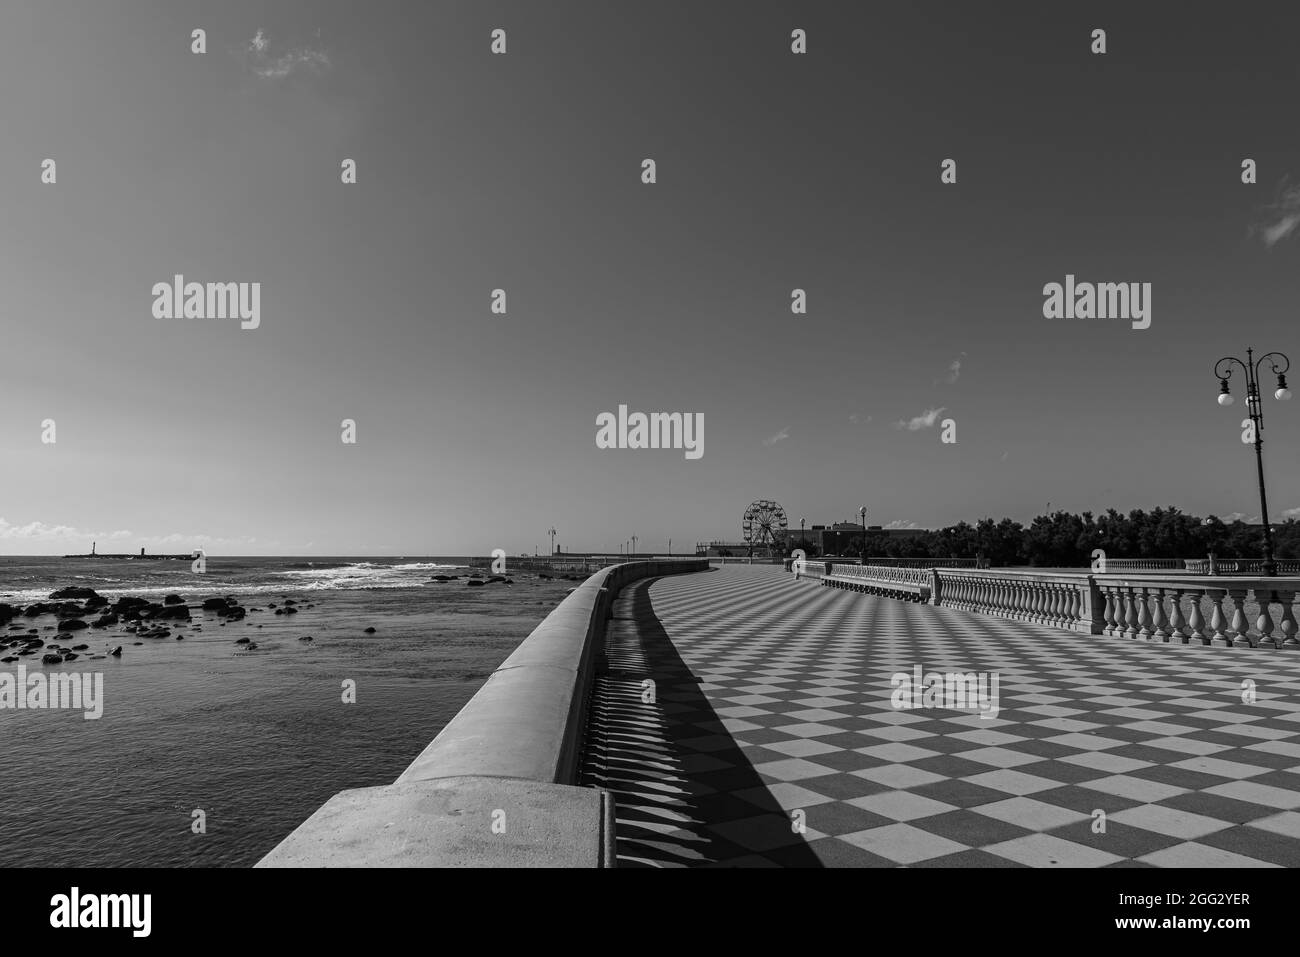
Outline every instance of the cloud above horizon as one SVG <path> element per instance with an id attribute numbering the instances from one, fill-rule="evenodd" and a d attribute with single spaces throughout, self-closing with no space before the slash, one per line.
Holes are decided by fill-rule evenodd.
<path id="1" fill-rule="evenodd" d="M 779 432 L 763 439 L 763 445 L 769 447 L 789 438 L 789 427 L 785 427 Z"/>
<path id="2" fill-rule="evenodd" d="M 0 541 L 17 541 L 48 544 L 61 543 L 73 544 L 91 541 L 110 542 L 121 542 L 128 539 L 132 544 L 132 551 L 137 547 L 182 546 L 181 551 L 188 551 L 194 544 L 202 547 L 257 544 L 257 538 L 225 538 L 206 535 L 188 535 L 177 533 L 162 535 L 137 535 L 129 530 L 98 531 L 81 529 L 71 526 L 34 521 L 21 525 L 15 525 L 0 516 Z"/>
<path id="3" fill-rule="evenodd" d="M 273 80 L 282 79 L 297 71 L 306 70 L 317 73 L 323 73 L 333 65 L 323 48 L 309 43 L 295 46 L 290 46 L 278 52 L 273 50 L 271 41 L 263 29 L 259 28 L 255 34 L 244 46 L 241 51 L 243 60 L 252 72 L 261 77 Z"/>
<path id="4" fill-rule="evenodd" d="M 934 427 L 939 417 L 946 409 L 945 407 L 927 409 L 925 412 L 908 420 L 899 420 L 894 423 L 894 429 L 914 431 Z"/>
<path id="5" fill-rule="evenodd" d="M 1260 236 L 1267 247 L 1271 248 L 1277 243 L 1294 233 L 1300 225 L 1300 184 L 1289 183 L 1289 177 L 1284 176 L 1279 185 L 1275 202 L 1264 208 L 1261 220 L 1251 225 L 1251 233 Z"/>

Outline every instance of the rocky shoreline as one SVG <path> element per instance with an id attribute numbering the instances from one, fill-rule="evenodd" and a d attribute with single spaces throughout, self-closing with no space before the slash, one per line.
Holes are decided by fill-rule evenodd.
<path id="1" fill-rule="evenodd" d="M 121 658 L 125 640 L 138 647 L 150 640 L 171 639 L 178 641 L 202 633 L 205 624 L 223 626 L 244 620 L 246 628 L 255 624 L 249 617 L 261 614 L 290 617 L 303 608 L 313 608 L 316 604 L 285 594 L 263 606 L 247 605 L 234 595 L 189 599 L 179 594 L 167 594 L 161 602 L 128 595 L 110 599 L 88 587 L 70 586 L 52 592 L 46 600 L 24 605 L 0 603 L 0 663 L 12 663 L 27 659 L 53 665 L 85 659 Z M 514 586 L 514 578 L 475 571 L 466 576 L 433 575 L 426 584 L 437 585 L 463 582 L 467 587 Z M 233 642 L 238 651 L 257 651 L 257 641 L 243 636 Z M 582 581 L 582 576 L 538 574 L 534 584 L 555 579 Z M 92 652 L 92 644 L 85 639 L 108 637 L 101 652 Z M 306 634 L 297 641 L 314 643 L 315 637 Z M 375 627 L 360 629 L 363 635 L 375 635 Z"/>

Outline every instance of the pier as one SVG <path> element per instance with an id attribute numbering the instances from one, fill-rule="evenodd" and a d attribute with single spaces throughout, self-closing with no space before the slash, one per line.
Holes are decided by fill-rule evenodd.
<path id="1" fill-rule="evenodd" d="M 813 562 L 791 567 L 688 561 L 628 563 L 598 572 L 557 607 L 393 786 L 342 792 L 284 840 L 258 866 L 346 865 L 611 866 L 1273 867 L 1300 866 L 1300 670 L 1293 605 L 1300 578 L 1217 578 L 1161 569 L 1117 574 L 852 566 Z M 915 704 L 896 695 L 900 673 L 996 676 L 996 711 Z"/>

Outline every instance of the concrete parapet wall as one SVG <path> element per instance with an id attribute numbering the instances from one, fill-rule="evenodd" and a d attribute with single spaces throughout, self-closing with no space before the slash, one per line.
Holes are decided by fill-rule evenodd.
<path id="1" fill-rule="evenodd" d="M 574 787 L 595 655 L 602 642 L 614 595 L 627 584 L 641 578 L 708 570 L 707 558 L 637 561 L 603 568 L 568 595 L 519 646 L 392 785 L 346 791 L 336 795 L 256 865 L 260 867 L 343 866 L 606 866 L 613 857 L 613 808 L 600 790 Z M 496 812 L 501 812 L 502 830 L 493 832 Z"/>

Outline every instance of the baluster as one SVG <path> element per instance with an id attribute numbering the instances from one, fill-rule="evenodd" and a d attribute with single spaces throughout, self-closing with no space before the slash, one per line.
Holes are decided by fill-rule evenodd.
<path id="1" fill-rule="evenodd" d="M 1031 605 L 1030 616 L 1032 621 L 1043 624 L 1047 623 L 1046 610 L 1046 591 L 1042 583 L 1036 581 L 1030 584 L 1031 594 Z"/>
<path id="2" fill-rule="evenodd" d="M 1205 632 L 1206 624 L 1202 611 L 1201 603 L 1206 591 L 1200 589 L 1188 590 L 1188 595 L 1191 603 L 1188 621 L 1188 630 L 1189 644 L 1207 645 L 1211 643 L 1210 638 Z"/>
<path id="3" fill-rule="evenodd" d="M 1164 601 L 1165 589 L 1156 587 L 1155 592 L 1153 627 L 1151 638 L 1158 641 L 1165 642 L 1169 641 L 1168 621 L 1165 614 Z"/>
<path id="4" fill-rule="evenodd" d="M 1052 626 L 1059 628 L 1065 623 L 1064 604 L 1064 591 L 1058 583 L 1047 583 L 1049 601 L 1048 612 Z"/>
<path id="5" fill-rule="evenodd" d="M 1213 608 L 1209 625 L 1212 633 L 1212 637 L 1209 643 L 1216 646 L 1230 646 L 1231 642 L 1225 631 L 1227 627 L 1227 620 L 1224 615 L 1222 603 L 1227 593 L 1221 589 L 1210 589 L 1209 593 Z"/>
<path id="6" fill-rule="evenodd" d="M 1068 594 L 1067 617 L 1069 627 L 1076 630 L 1081 618 L 1082 608 L 1082 596 L 1079 585 L 1069 586 Z"/>
<path id="7" fill-rule="evenodd" d="M 1151 640 L 1153 635 L 1152 618 L 1149 603 L 1149 588 L 1141 588 L 1140 608 L 1138 621 L 1139 627 L 1138 636 L 1144 640 Z"/>
<path id="8" fill-rule="evenodd" d="M 1137 597 L 1134 589 L 1128 586 L 1121 586 L 1125 608 L 1125 623 L 1124 636 L 1131 639 L 1137 637 L 1139 630 L 1139 620 L 1136 602 Z"/>
<path id="9" fill-rule="evenodd" d="M 1256 621 L 1256 625 L 1259 636 L 1256 647 L 1275 649 L 1281 646 L 1273 637 L 1274 623 L 1270 615 L 1269 605 L 1274 599 L 1274 594 L 1269 590 L 1257 588 L 1254 591 L 1255 599 L 1260 608 L 1260 613 Z"/>
<path id="10" fill-rule="evenodd" d="M 1171 613 L 1169 621 L 1170 627 L 1170 639 L 1173 643 L 1188 644 L 1188 635 L 1185 627 L 1187 623 L 1183 615 L 1181 605 L 1182 596 L 1184 592 L 1180 589 L 1172 589 L 1171 594 Z"/>
<path id="11" fill-rule="evenodd" d="M 1107 585 L 1105 589 L 1106 597 L 1105 619 L 1106 623 L 1102 634 L 1114 637 L 1121 637 L 1123 633 L 1123 610 L 1121 594 L 1116 587 Z"/>
<path id="12" fill-rule="evenodd" d="M 1232 634 L 1232 640 L 1231 644 L 1235 647 L 1254 647 L 1249 631 L 1249 624 L 1244 614 L 1243 604 L 1248 595 L 1247 589 L 1230 589 L 1229 595 L 1234 607 L 1231 624 Z"/>
<path id="13" fill-rule="evenodd" d="M 1300 645 L 1300 641 L 1297 637 L 1297 624 L 1292 605 L 1296 596 L 1296 591 L 1275 591 L 1276 598 L 1282 609 L 1282 615 L 1279 627 L 1283 637 L 1280 641 L 1280 648 L 1292 648 Z"/>

